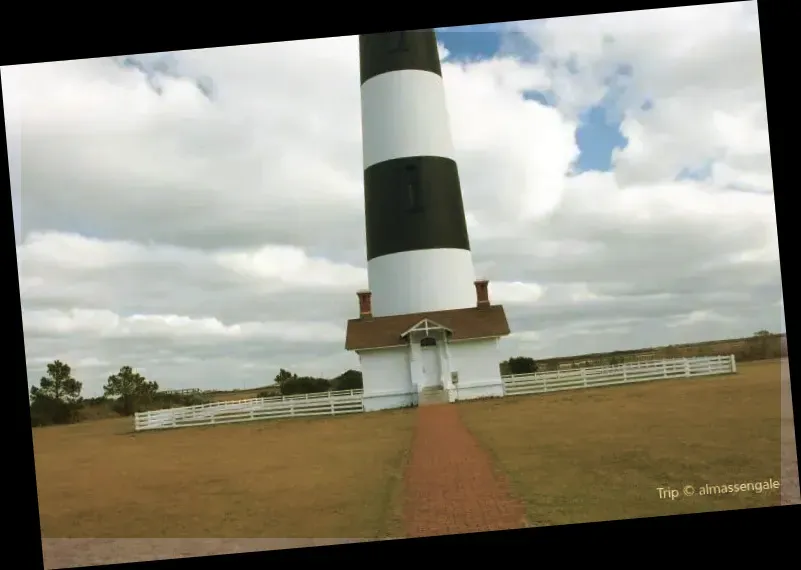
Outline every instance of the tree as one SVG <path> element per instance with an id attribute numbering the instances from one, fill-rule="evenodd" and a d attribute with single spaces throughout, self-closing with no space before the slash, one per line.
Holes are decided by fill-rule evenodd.
<path id="1" fill-rule="evenodd" d="M 775 338 L 773 333 L 763 329 L 755 332 L 753 336 L 758 339 L 758 346 L 754 347 L 755 353 L 755 359 L 775 358 L 777 354 L 781 356 L 781 340 Z M 776 339 L 775 347 L 768 341 Z"/>
<path id="2" fill-rule="evenodd" d="M 70 366 L 56 359 L 53 363 L 47 365 L 47 375 L 41 378 L 39 387 L 32 386 L 30 392 L 30 400 L 32 424 L 36 426 L 74 422 L 77 418 L 77 412 L 81 404 L 80 393 L 82 389 L 82 383 L 76 380 L 72 375 Z"/>
<path id="3" fill-rule="evenodd" d="M 279 372 L 274 379 L 274 382 L 280 386 L 287 380 L 297 379 L 297 375 L 290 372 L 288 370 L 280 369 Z"/>
<path id="4" fill-rule="evenodd" d="M 135 412 L 144 404 L 152 401 L 158 391 L 158 384 L 154 382 L 149 382 L 141 375 L 133 371 L 130 366 L 123 366 L 117 374 L 108 377 L 107 383 L 104 387 L 104 394 L 108 397 L 117 397 L 121 404 L 121 412 L 125 415 L 131 415 Z"/>
<path id="5" fill-rule="evenodd" d="M 47 365 L 47 376 L 40 378 L 40 387 L 31 387 L 31 395 L 33 398 L 40 397 L 46 397 L 65 402 L 74 403 L 80 401 L 80 394 L 82 387 L 82 383 L 73 378 L 71 372 L 71 367 L 65 363 L 57 360 L 52 363 Z"/>
<path id="6" fill-rule="evenodd" d="M 529 357 L 512 357 L 507 362 L 507 368 L 510 374 L 516 375 L 523 374 L 532 374 L 537 372 L 538 368 L 536 361 Z"/>
<path id="7" fill-rule="evenodd" d="M 361 389 L 363 388 L 363 379 L 362 372 L 350 369 L 343 373 L 331 381 L 331 389 L 335 391 Z"/>
<path id="8" fill-rule="evenodd" d="M 324 392 L 331 390 L 331 384 L 329 380 L 323 378 L 305 377 L 299 377 L 295 376 L 282 382 L 281 387 L 281 395 L 287 395 L 306 394 Z"/>

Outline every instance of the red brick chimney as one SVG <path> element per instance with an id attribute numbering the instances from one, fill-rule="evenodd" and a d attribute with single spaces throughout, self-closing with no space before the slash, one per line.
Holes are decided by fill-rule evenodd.
<path id="1" fill-rule="evenodd" d="M 371 299 L 372 293 L 368 290 L 357 291 L 357 294 L 359 300 L 360 318 L 372 318 L 372 308 Z"/>
<path id="2" fill-rule="evenodd" d="M 488 291 L 488 287 L 489 281 L 485 279 L 479 279 L 474 282 L 476 290 L 477 308 L 485 308 L 490 306 L 489 296 Z"/>

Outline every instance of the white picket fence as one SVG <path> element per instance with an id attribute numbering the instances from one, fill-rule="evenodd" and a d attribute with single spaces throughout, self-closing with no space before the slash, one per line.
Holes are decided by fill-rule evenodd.
<path id="1" fill-rule="evenodd" d="M 344 390 L 292 396 L 282 396 L 210 403 L 201 405 L 167 409 L 136 413 L 134 417 L 134 431 L 233 423 L 267 419 L 349 414 L 363 411 L 362 390 Z"/>
<path id="2" fill-rule="evenodd" d="M 159 410 L 134 414 L 134 427 L 136 431 L 233 423 L 265 419 L 337 415 L 363 412 L 363 390 L 346 390 L 293 396 L 282 396 L 210 403 L 202 405 Z M 571 370 L 561 370 L 524 375 L 503 376 L 504 394 L 508 396 L 534 394 L 565 390 L 636 383 L 661 379 L 707 376 L 736 373 L 736 364 L 734 355 L 726 356 L 683 358 L 629 363 L 620 365 L 591 367 Z"/>
<path id="3" fill-rule="evenodd" d="M 523 395 L 575 389 L 636 383 L 661 379 L 706 376 L 736 373 L 736 364 L 734 355 L 722 356 L 685 358 L 629 363 L 620 365 L 591 367 L 572 370 L 562 370 L 523 375 L 511 375 L 503 377 L 505 395 Z"/>

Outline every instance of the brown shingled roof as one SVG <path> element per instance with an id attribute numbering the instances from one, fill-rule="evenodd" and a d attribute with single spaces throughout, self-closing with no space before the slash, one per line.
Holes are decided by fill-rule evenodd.
<path id="1" fill-rule="evenodd" d="M 475 307 L 443 311 L 438 311 L 381 317 L 350 319 L 347 324 L 346 350 L 358 350 L 405 345 L 405 340 L 401 335 L 425 319 L 432 321 L 450 330 L 449 340 L 455 341 L 508 335 L 510 331 L 504 308 L 500 305 L 493 305 L 483 308 Z"/>

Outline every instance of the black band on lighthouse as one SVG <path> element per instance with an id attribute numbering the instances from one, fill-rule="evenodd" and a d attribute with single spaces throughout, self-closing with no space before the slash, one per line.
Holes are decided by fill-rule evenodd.
<path id="1" fill-rule="evenodd" d="M 467 228 L 457 166 L 452 159 L 439 157 L 423 156 L 388 160 L 367 168 L 364 173 L 367 256 L 368 260 L 385 255 L 416 250 L 448 248 L 470 250 Z"/>
<path id="2" fill-rule="evenodd" d="M 359 35 L 360 51 L 360 72 L 362 84 L 374 77 L 383 73 L 402 70 L 417 70 L 428 71 L 441 76 L 441 66 L 437 46 L 436 37 L 433 29 Z"/>
<path id="3" fill-rule="evenodd" d="M 444 85 L 434 30 L 360 36 L 362 144 L 363 158 L 368 282 L 373 295 L 373 316 L 377 317 L 473 307 L 476 303 L 474 287 L 475 275 L 469 241 Z"/>

